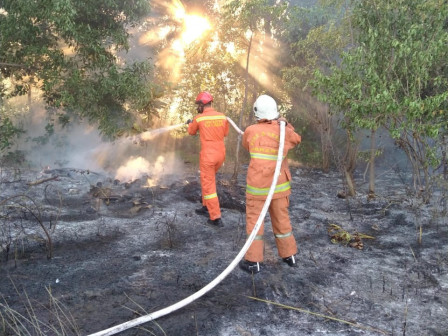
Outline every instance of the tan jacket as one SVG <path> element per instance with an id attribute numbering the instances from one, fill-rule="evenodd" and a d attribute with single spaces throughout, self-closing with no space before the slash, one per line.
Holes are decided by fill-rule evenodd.
<path id="1" fill-rule="evenodd" d="M 247 174 L 246 198 L 253 199 L 265 200 L 267 196 L 273 179 L 279 147 L 280 129 L 278 120 L 268 121 L 265 120 L 250 126 L 243 133 L 242 145 L 250 152 L 251 158 Z M 283 159 L 277 184 L 273 199 L 284 197 L 290 195 L 291 191 L 291 175 L 286 157 L 289 150 L 301 142 L 301 136 L 295 132 L 293 127 L 289 122 L 285 128 L 285 139 L 283 155 Z"/>
<path id="2" fill-rule="evenodd" d="M 188 133 L 191 135 L 195 135 L 199 131 L 201 146 L 201 156 L 200 154 L 201 161 L 214 162 L 216 161 L 216 156 L 221 157 L 225 154 L 225 149 L 224 138 L 228 135 L 229 129 L 229 124 L 224 114 L 216 111 L 211 107 L 209 107 L 204 109 L 203 113 L 196 115 L 188 127 Z"/>

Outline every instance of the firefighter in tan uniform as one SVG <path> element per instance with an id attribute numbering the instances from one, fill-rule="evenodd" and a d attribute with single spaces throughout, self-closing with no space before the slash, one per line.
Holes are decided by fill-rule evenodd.
<path id="1" fill-rule="evenodd" d="M 200 157 L 200 176 L 203 207 L 195 211 L 199 214 L 209 216 L 208 224 L 218 227 L 223 226 L 219 201 L 217 193 L 215 176 L 225 159 L 225 150 L 224 138 L 228 135 L 229 129 L 229 124 L 224 114 L 213 109 L 211 105 L 213 98 L 209 92 L 202 92 L 197 96 L 196 101 L 198 114 L 191 120 L 187 121 L 188 127 L 188 134 L 195 135 L 199 132 L 201 146 Z"/>
<path id="2" fill-rule="evenodd" d="M 253 108 L 257 123 L 248 127 L 243 133 L 242 145 L 249 151 L 251 158 L 247 173 L 246 198 L 246 231 L 249 236 L 255 226 L 263 207 L 269 191 L 274 175 L 278 152 L 280 135 L 279 116 L 276 102 L 271 96 L 261 95 L 254 104 Z M 291 175 L 286 158 L 288 151 L 301 142 L 301 136 L 295 132 L 293 126 L 287 123 L 285 130 L 285 135 L 283 159 L 276 187 L 269 208 L 269 212 L 276 243 L 279 255 L 285 263 L 292 267 L 296 266 L 295 254 L 297 253 L 297 247 L 288 213 L 289 199 L 291 192 Z M 264 259 L 263 251 L 264 247 L 263 237 L 264 231 L 264 222 L 260 228 L 253 242 L 246 253 L 244 258 L 240 263 L 241 268 L 250 273 L 258 273 L 260 269 L 260 264 Z"/>

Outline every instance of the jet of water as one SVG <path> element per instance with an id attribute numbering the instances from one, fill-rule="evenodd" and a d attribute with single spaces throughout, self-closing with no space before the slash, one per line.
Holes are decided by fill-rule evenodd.
<path id="1" fill-rule="evenodd" d="M 158 136 L 159 135 L 180 127 L 185 125 L 185 123 L 181 123 L 179 124 L 173 125 L 160 128 L 157 129 L 144 132 L 131 138 L 134 142 L 147 141 L 151 140 Z"/>

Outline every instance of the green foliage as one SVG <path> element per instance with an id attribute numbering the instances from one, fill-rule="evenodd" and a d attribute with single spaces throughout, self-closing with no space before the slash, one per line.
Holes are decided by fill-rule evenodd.
<path id="1" fill-rule="evenodd" d="M 50 123 L 45 126 L 45 134 L 37 137 L 32 138 L 31 140 L 39 146 L 43 146 L 49 143 L 51 138 L 54 134 L 55 133 L 54 126 L 54 125 Z"/>
<path id="2" fill-rule="evenodd" d="M 275 2 L 268 0 L 244 1 L 234 0 L 226 3 L 222 19 L 215 21 L 216 27 L 219 37 L 219 44 L 215 40 L 213 35 L 205 36 L 202 41 L 195 42 L 186 53 L 187 59 L 182 72 L 182 80 L 176 88 L 180 98 L 179 115 L 190 115 L 195 112 L 194 101 L 196 94 L 203 90 L 210 91 L 214 97 L 214 106 L 236 121 L 241 110 L 247 78 L 244 67 L 240 64 L 241 58 L 246 58 L 249 49 L 250 39 L 246 34 L 248 30 L 259 31 L 270 30 L 279 19 L 277 14 L 284 10 L 284 4 L 276 7 Z M 254 87 L 254 83 L 248 83 L 248 86 Z M 213 13 L 218 17 L 219 13 Z"/>
<path id="3" fill-rule="evenodd" d="M 226 3 L 224 7 L 223 19 L 220 23 L 219 36 L 220 41 L 233 43 L 244 61 L 243 67 L 247 68 L 247 72 L 243 76 L 245 81 L 248 82 L 250 73 L 252 74 L 253 64 L 264 62 L 267 65 L 265 70 L 271 74 L 275 74 L 280 66 L 276 61 L 269 60 L 274 55 L 269 55 L 269 49 L 273 49 L 277 55 L 281 47 L 280 40 L 281 35 L 285 32 L 285 23 L 289 12 L 288 3 L 269 0 L 253 0 L 249 1 L 233 0 Z M 262 87 L 257 91 L 262 92 Z M 259 74 L 253 74 L 255 78 Z M 273 87 L 278 83 L 272 83 Z M 274 79 L 275 75 L 270 77 Z"/>
<path id="4" fill-rule="evenodd" d="M 129 110 L 134 109 L 138 112 L 145 110 L 152 103 L 150 78 L 151 68 L 145 63 L 127 65 L 119 63 L 116 52 L 128 50 L 128 28 L 149 14 L 149 2 L 142 0 L 123 1 L 113 0 L 88 1 L 60 0 L 31 1 L 23 0 L 0 0 L 0 6 L 7 14 L 0 14 L 0 53 L 1 75 L 12 80 L 14 87 L 6 98 L 28 93 L 31 87 L 36 87 L 41 90 L 48 107 L 53 107 L 63 112 L 60 120 L 67 123 L 71 116 L 85 118 L 91 122 L 98 123 L 101 131 L 107 135 L 113 135 L 121 129 L 130 127 L 132 116 Z"/>
<path id="5" fill-rule="evenodd" d="M 399 0 L 395 1 L 379 0 L 374 2 L 368 1 L 356 2 L 351 15 L 357 46 L 341 54 L 342 61 L 340 65 L 333 66 L 330 73 L 318 69 L 311 84 L 317 97 L 322 101 L 329 103 L 335 111 L 341 111 L 344 115 L 344 127 L 351 132 L 359 128 L 374 130 L 384 126 L 407 155 L 414 169 L 414 175 L 423 187 L 429 180 L 429 165 L 436 166 L 442 161 L 441 134 L 446 134 L 447 128 L 448 70 L 448 30 L 446 24 L 448 9 L 444 0 Z"/>
<path id="6" fill-rule="evenodd" d="M 19 136 L 23 131 L 23 130 L 15 126 L 9 117 L 3 117 L 5 118 L 0 118 L 0 153 L 1 153 L 6 150 L 7 150 L 12 146 L 14 138 Z"/>
<path id="7" fill-rule="evenodd" d="M 436 138 L 439 130 L 446 122 L 445 113 L 439 112 L 446 110 L 446 101 L 448 97 L 446 73 L 439 71 L 447 66 L 448 48 L 447 50 L 448 32 L 445 26 L 447 11 L 446 6 L 439 7 L 440 0 L 422 1 L 393 1 L 359 2 L 353 13 L 353 22 L 357 31 L 357 38 L 359 46 L 342 54 L 342 66 L 333 68 L 333 73 L 328 77 L 319 70 L 316 74 L 315 86 L 318 97 L 345 112 L 346 120 L 346 127 L 356 127 L 374 129 L 385 125 L 394 137 L 398 137 L 408 128 L 423 136 Z"/>
<path id="8" fill-rule="evenodd" d="M 18 150 L 14 150 L 16 151 L 9 151 L 3 154 L 0 158 L 0 164 L 10 167 L 23 167 L 26 163 L 25 152 Z"/>
<path id="9" fill-rule="evenodd" d="M 254 65 L 265 64 L 259 68 L 269 73 L 270 78 L 274 80 L 278 65 L 274 62 L 270 60 L 269 49 L 276 50 L 280 47 L 279 38 L 284 30 L 283 23 L 288 14 L 288 3 L 271 0 L 254 0 L 248 1 L 233 0 L 226 2 L 222 19 L 219 28 L 219 38 L 222 43 L 230 43 L 234 44 L 239 58 L 235 60 L 235 68 L 239 68 L 239 78 L 234 82 L 244 88 L 236 99 L 242 99 L 240 120 L 246 119 L 250 119 L 249 112 L 251 110 L 247 105 L 249 99 L 255 100 L 257 95 L 267 91 L 259 82 L 258 73 L 254 73 Z M 280 85 L 275 81 L 271 81 L 269 91 L 273 91 Z"/>
<path id="10" fill-rule="evenodd" d="M 342 51 L 347 44 L 347 40 L 343 38 L 341 29 L 332 23 L 330 23 L 310 29 L 305 38 L 299 40 L 291 45 L 293 52 L 291 66 L 283 69 L 283 77 L 286 87 L 291 93 L 298 89 L 303 90 L 307 88 L 309 80 L 313 78 L 314 72 L 318 69 L 324 72 L 336 62 L 338 53 Z"/>
<path id="11" fill-rule="evenodd" d="M 333 143 L 334 130 L 336 118 L 331 115 L 326 105 L 318 101 L 316 97 L 312 96 L 309 84 L 310 80 L 314 79 L 314 74 L 317 69 L 327 74 L 330 67 L 338 62 L 340 53 L 351 43 L 350 32 L 347 28 L 345 12 L 332 3 L 324 6 L 318 6 L 307 8 L 296 6 L 289 9 L 287 20 L 284 24 L 285 32 L 282 37 L 286 46 L 283 62 L 285 66 L 281 71 L 281 76 L 286 90 L 292 103 L 296 108 L 296 113 L 301 114 L 309 127 L 308 132 L 315 134 L 311 141 L 321 142 L 316 146 L 304 146 L 304 154 L 316 159 L 321 158 L 321 167 L 325 170 L 330 169 L 331 159 L 335 154 Z M 309 136 L 305 136 L 305 142 L 309 140 Z M 312 149 L 310 153 L 305 152 Z"/>
<path id="12" fill-rule="evenodd" d="M 99 123 L 99 127 L 104 133 L 109 135 L 131 127 L 133 120 L 133 115 L 127 111 L 143 113 L 147 110 L 154 99 L 150 94 L 153 89 L 153 85 L 149 81 L 150 67 L 145 63 L 136 63 L 125 69 L 120 69 L 116 67 L 111 67 L 93 77 L 75 68 L 72 76 L 70 76 L 64 84 L 64 91 L 55 92 L 54 100 L 57 105 L 68 106 L 75 106 L 79 112 L 81 117 L 86 117 L 90 121 Z"/>
<path id="13" fill-rule="evenodd" d="M 259 32 L 271 33 L 274 28 L 278 27 L 278 24 L 286 13 L 287 7 L 287 3 L 285 2 L 281 3 L 270 0 L 252 0 L 248 1 L 236 0 L 230 0 L 224 7 L 225 11 L 224 16 L 226 29 L 221 30 L 221 33 L 228 36 L 233 36 L 233 40 L 241 45 L 238 46 L 244 49 L 248 42 L 245 35 L 249 29 L 252 32 L 260 31 Z M 227 40 L 225 38 L 221 40 Z"/>
<path id="14" fill-rule="evenodd" d="M 328 1 L 322 6 L 316 6 L 312 8 L 294 7 L 289 9 L 288 19 L 284 24 L 286 28 L 285 41 L 289 46 L 288 51 L 289 60 L 287 61 L 282 73 L 286 88 L 292 94 L 297 90 L 303 90 L 307 88 L 308 82 L 312 78 L 315 71 L 319 69 L 325 73 L 328 68 L 336 63 L 342 50 L 347 47 L 350 41 L 349 31 L 345 22 L 344 11 L 340 9 L 338 4 L 332 3 L 337 1 Z"/>

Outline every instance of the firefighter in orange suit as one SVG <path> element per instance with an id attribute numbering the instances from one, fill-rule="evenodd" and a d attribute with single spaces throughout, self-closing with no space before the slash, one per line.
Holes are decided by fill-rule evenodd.
<path id="1" fill-rule="evenodd" d="M 280 134 L 279 120 L 287 121 L 283 118 L 279 119 L 276 101 L 268 95 L 261 95 L 255 102 L 253 108 L 257 123 L 248 127 L 243 133 L 242 145 L 249 151 L 251 158 L 247 173 L 246 198 L 246 231 L 249 236 L 255 226 L 265 202 L 273 179 L 278 153 Z M 295 254 L 297 253 L 297 247 L 288 213 L 289 199 L 291 192 L 291 175 L 286 158 L 288 151 L 301 142 L 301 136 L 295 132 L 291 124 L 286 123 L 283 159 L 276 187 L 269 208 L 269 212 L 276 243 L 279 255 L 286 264 L 292 267 L 296 266 Z M 260 228 L 253 242 L 246 253 L 244 258 L 240 263 L 241 268 L 250 273 L 259 273 L 260 265 L 264 258 L 263 252 L 264 248 L 263 236 L 264 232 L 264 222 Z"/>
<path id="2" fill-rule="evenodd" d="M 189 135 L 196 135 L 199 130 L 201 146 L 200 157 L 200 176 L 203 207 L 195 211 L 199 214 L 209 216 L 208 224 L 218 227 L 223 227 L 219 201 L 217 193 L 215 176 L 225 159 L 225 148 L 224 139 L 227 135 L 229 131 L 229 124 L 225 115 L 215 110 L 211 105 L 213 98 L 209 92 L 200 92 L 196 99 L 197 109 L 198 114 L 191 120 L 187 121 Z"/>

